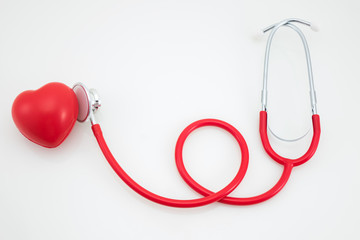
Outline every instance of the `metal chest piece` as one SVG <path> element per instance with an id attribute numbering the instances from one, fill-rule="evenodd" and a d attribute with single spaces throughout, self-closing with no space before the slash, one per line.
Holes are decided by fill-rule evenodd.
<path id="1" fill-rule="evenodd" d="M 101 101 L 97 92 L 95 89 L 87 89 L 87 88 L 84 84 L 80 83 L 76 83 L 73 88 L 73 90 L 76 95 L 78 101 L 79 107 L 78 118 L 76 119 L 80 122 L 84 122 L 89 118 L 92 125 L 96 124 L 95 118 L 94 115 L 97 110 L 101 107 Z"/>

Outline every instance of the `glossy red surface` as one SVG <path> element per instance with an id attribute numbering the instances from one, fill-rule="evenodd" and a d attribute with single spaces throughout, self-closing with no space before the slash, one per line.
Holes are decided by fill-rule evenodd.
<path id="1" fill-rule="evenodd" d="M 45 85 L 37 90 L 31 90 L 25 91 L 18 95 L 14 101 L 12 108 L 12 116 L 15 124 L 22 134 L 31 141 L 44 147 L 53 148 L 61 144 L 69 134 L 73 127 L 76 121 L 78 113 L 78 104 L 76 96 L 72 89 L 61 83 L 53 82 Z"/>

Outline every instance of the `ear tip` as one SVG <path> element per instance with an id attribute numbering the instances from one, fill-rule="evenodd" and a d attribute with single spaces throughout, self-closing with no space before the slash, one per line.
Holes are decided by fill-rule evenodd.
<path id="1" fill-rule="evenodd" d="M 262 40 L 264 35 L 263 31 L 259 32 L 257 32 L 252 36 L 253 40 L 257 41 L 261 41 Z"/>
<path id="2" fill-rule="evenodd" d="M 313 31 L 318 32 L 319 30 L 319 28 L 316 24 L 312 23 L 311 23 L 310 27 Z"/>

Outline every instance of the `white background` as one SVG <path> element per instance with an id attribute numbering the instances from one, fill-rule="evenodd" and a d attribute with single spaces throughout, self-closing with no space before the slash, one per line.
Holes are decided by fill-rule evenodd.
<path id="1" fill-rule="evenodd" d="M 359 72 L 360 37 L 358 29 L 360 4 L 358 0 L 246 1 L 33 1 L 0 0 L 0 81 L 2 113 L 0 119 L 0 239 L 294 239 L 359 239 L 360 209 Z M 45 149 L 30 142 L 19 133 L 12 121 L 11 114 L 12 101 L 21 91 L 38 88 L 50 81 L 60 81 L 70 86 L 79 81 L 98 90 L 102 98 L 103 106 L 97 116 L 109 145 L 121 166 L 139 183 L 154 192 L 169 197 L 185 199 L 200 197 L 182 181 L 177 172 L 173 157 L 177 137 L 188 124 L 202 118 L 219 118 L 237 127 L 247 141 L 250 153 L 250 165 L 245 179 L 231 195 L 240 197 L 260 194 L 273 186 L 281 175 L 282 166 L 271 160 L 263 150 L 258 132 L 258 116 L 262 83 L 263 62 L 267 35 L 259 34 L 262 28 L 288 17 L 297 17 L 312 21 L 319 26 L 320 32 L 314 32 L 305 26 L 300 26 L 307 38 L 311 52 L 322 132 L 319 149 L 310 161 L 294 170 L 287 185 L 278 195 L 266 202 L 252 206 L 230 206 L 217 203 L 194 209 L 175 209 L 155 204 L 134 193 L 116 176 L 102 155 L 91 132 L 90 123 L 77 123 L 67 140 L 57 149 Z M 281 137 L 294 138 L 311 128 L 311 118 L 305 60 L 300 38 L 288 28 L 282 28 L 275 37 L 270 61 L 269 90 L 269 124 Z M 184 152 L 185 164 L 192 176 L 203 185 L 213 190 L 219 190 L 231 180 L 239 166 L 241 155 L 234 139 L 225 131 L 207 127 L 194 132 L 185 144 Z M 287 157 L 298 157 L 307 150 L 312 132 L 296 143 L 280 142 L 270 135 L 272 144 L 277 151 Z"/>

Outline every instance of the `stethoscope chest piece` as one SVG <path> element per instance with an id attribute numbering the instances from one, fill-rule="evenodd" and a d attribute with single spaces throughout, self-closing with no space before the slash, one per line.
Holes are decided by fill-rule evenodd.
<path id="1" fill-rule="evenodd" d="M 80 83 L 76 83 L 73 88 L 73 90 L 77 98 L 79 109 L 77 120 L 77 121 L 82 122 L 87 121 L 85 120 L 90 119 L 91 123 L 95 125 L 95 121 L 94 114 L 101 106 L 101 102 L 98 94 L 96 90 L 94 89 L 87 89 L 87 88 L 84 84 Z"/>

